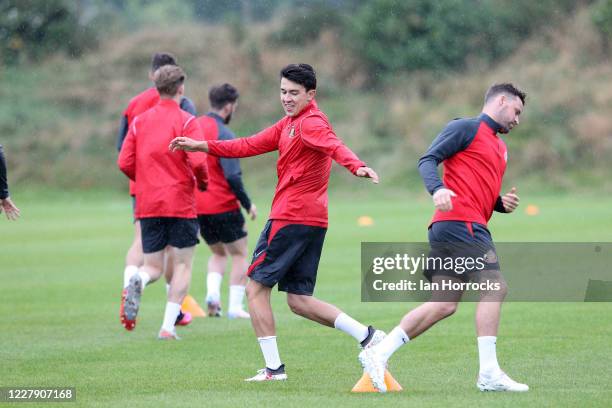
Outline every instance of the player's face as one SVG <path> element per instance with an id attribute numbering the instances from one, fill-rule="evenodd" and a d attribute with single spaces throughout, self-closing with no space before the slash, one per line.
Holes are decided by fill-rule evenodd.
<path id="1" fill-rule="evenodd" d="M 499 113 L 498 115 L 499 123 L 503 128 L 499 133 L 508 133 L 515 127 L 519 125 L 519 117 L 523 110 L 523 104 L 520 98 L 515 96 L 502 95 L 500 98 Z"/>
<path id="2" fill-rule="evenodd" d="M 311 102 L 315 95 L 316 90 L 312 90 L 306 91 L 304 86 L 291 81 L 283 77 L 280 83 L 280 95 L 281 103 L 286 114 L 288 116 L 292 117 L 297 115 Z"/>

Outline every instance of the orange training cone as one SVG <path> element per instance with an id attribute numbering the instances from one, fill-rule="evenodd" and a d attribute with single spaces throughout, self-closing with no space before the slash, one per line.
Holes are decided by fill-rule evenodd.
<path id="1" fill-rule="evenodd" d="M 352 389 L 351 392 L 378 392 L 374 387 L 370 377 L 365 371 L 362 376 Z M 384 379 L 387 387 L 387 392 L 397 392 L 403 390 L 402 386 L 395 380 L 388 370 L 386 370 Z"/>
<path id="2" fill-rule="evenodd" d="M 206 317 L 206 314 L 202 308 L 201 308 L 193 297 L 188 294 L 184 299 L 181 308 L 182 311 L 188 312 L 194 317 Z"/>

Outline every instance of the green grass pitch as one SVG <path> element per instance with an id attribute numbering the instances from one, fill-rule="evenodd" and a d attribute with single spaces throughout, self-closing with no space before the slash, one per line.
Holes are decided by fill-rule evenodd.
<path id="1" fill-rule="evenodd" d="M 432 407 L 461 406 L 590 406 L 609 406 L 612 399 L 612 304 L 600 303 L 509 303 L 504 306 L 497 353 L 502 366 L 513 378 L 531 385 L 528 394 L 481 394 L 475 387 L 478 364 L 473 318 L 474 304 L 462 304 L 458 312 L 397 352 L 390 362 L 390 369 L 405 391 L 386 395 L 357 395 L 349 391 L 361 375 L 356 342 L 347 335 L 291 315 L 282 293 L 273 293 L 281 357 L 286 364 L 289 380 L 284 383 L 247 384 L 242 381 L 264 365 L 250 322 L 221 319 L 196 319 L 190 327 L 180 328 L 181 342 L 161 342 L 156 340 L 164 309 L 164 286 L 160 281 L 146 289 L 136 330 L 128 334 L 119 323 L 118 312 L 124 256 L 132 236 L 130 204 L 128 197 L 98 193 L 31 193 L 13 197 L 22 210 L 22 219 L 12 224 L 0 219 L 0 386 L 76 386 L 77 401 L 52 406 L 129 407 L 195 406 L 202 407 L 280 406 L 285 407 L 388 406 Z M 316 296 L 333 303 L 362 322 L 389 331 L 414 304 L 360 302 L 360 241 L 423 241 L 432 206 L 427 196 L 408 193 L 377 193 L 369 188 L 357 192 L 357 198 L 344 194 L 331 195 L 330 224 L 319 272 Z M 516 215 L 495 215 L 490 227 L 496 241 L 612 241 L 612 200 L 593 196 L 525 196 L 522 203 L 539 205 L 540 215 L 528 217 L 520 207 Z M 198 247 L 190 293 L 201 303 L 204 293 L 204 266 L 208 252 L 202 244 Z M 262 217 L 249 225 L 251 249 L 267 216 L 271 194 L 261 194 L 255 197 Z M 375 219 L 372 227 L 358 227 L 356 219 L 365 214 Z M 221 295 L 227 303 L 226 281 Z"/>

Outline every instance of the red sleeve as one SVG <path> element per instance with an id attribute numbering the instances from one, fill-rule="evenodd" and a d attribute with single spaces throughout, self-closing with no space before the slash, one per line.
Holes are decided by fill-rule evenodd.
<path id="1" fill-rule="evenodd" d="M 125 140 L 123 143 L 118 159 L 117 163 L 121 171 L 128 176 L 131 180 L 135 180 L 136 158 L 135 140 L 136 128 L 136 124 L 137 120 L 134 120 L 134 123 L 130 126 Z"/>
<path id="2" fill-rule="evenodd" d="M 221 157 L 234 158 L 253 156 L 273 151 L 278 149 L 278 143 L 282 129 L 282 120 L 254 135 L 249 137 L 225 141 L 208 141 L 209 153 L 215 156 Z"/>
<path id="3" fill-rule="evenodd" d="M 366 166 L 364 162 L 359 159 L 356 154 L 349 149 L 336 135 L 326 121 L 319 117 L 315 116 L 303 119 L 301 126 L 301 137 L 306 146 L 313 149 L 324 153 L 354 174 L 358 168 Z"/>
<path id="4" fill-rule="evenodd" d="M 208 182 L 208 171 L 206 154 L 199 152 L 188 152 L 187 157 L 190 165 L 194 173 L 199 190 L 203 191 L 206 190 Z M 183 137 L 184 136 L 191 138 L 195 140 L 205 140 L 200 126 L 197 120 L 192 115 L 184 125 Z"/>

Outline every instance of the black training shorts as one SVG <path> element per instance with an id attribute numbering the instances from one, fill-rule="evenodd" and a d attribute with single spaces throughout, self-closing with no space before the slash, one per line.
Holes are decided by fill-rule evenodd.
<path id="1" fill-rule="evenodd" d="M 269 220 L 262 232 L 254 252 L 252 263 L 248 270 L 248 276 L 253 280 L 267 287 L 272 287 L 278 283 L 278 290 L 300 295 L 312 295 L 315 287 L 318 266 L 327 229 L 323 227 L 295 224 L 280 220 Z"/>
<path id="2" fill-rule="evenodd" d="M 198 215 L 198 221 L 200 228 L 200 232 L 203 238 L 208 245 L 215 244 L 219 242 L 226 243 L 232 243 L 248 235 L 245 226 L 245 220 L 240 210 L 231 211 L 217 214 L 203 215 Z"/>
<path id="3" fill-rule="evenodd" d="M 424 274 L 430 282 L 434 275 L 439 275 L 455 277 L 460 279 L 464 282 L 469 282 L 476 272 L 490 270 L 499 270 L 500 266 L 498 261 L 495 247 L 490 233 L 485 226 L 477 223 L 461 221 L 440 221 L 432 224 L 429 228 L 428 235 L 430 246 L 430 250 L 427 261 L 432 263 L 425 269 Z M 433 260 L 439 260 L 438 264 Z"/>
<path id="4" fill-rule="evenodd" d="M 197 219 L 193 219 L 169 217 L 156 217 L 154 218 L 141 218 L 140 220 L 143 251 L 146 254 L 157 252 L 162 250 L 169 245 L 176 248 L 185 248 L 194 246 L 199 243 L 198 236 L 198 224 Z"/>

